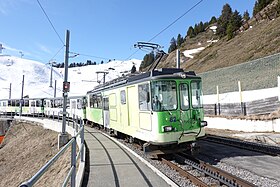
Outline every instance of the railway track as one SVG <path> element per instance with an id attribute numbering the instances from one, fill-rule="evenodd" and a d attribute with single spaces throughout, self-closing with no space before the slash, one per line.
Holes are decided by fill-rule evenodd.
<path id="1" fill-rule="evenodd" d="M 250 183 L 240 178 L 220 169 L 215 167 L 200 160 L 194 158 L 184 153 L 181 153 L 177 154 L 173 154 L 171 159 L 175 159 L 177 163 L 181 163 L 180 164 L 179 166 L 176 164 L 172 162 L 167 158 L 162 158 L 162 162 L 166 164 L 173 169 L 180 173 L 180 174 L 188 179 L 194 184 L 200 187 L 217 186 L 241 187 L 256 187 L 256 185 Z M 212 178 L 215 183 L 211 182 L 209 185 L 209 182 L 204 182 L 206 181 L 201 178 L 206 177 L 206 176 Z M 183 169 L 180 165 L 184 165 L 183 166 L 187 165 L 191 167 L 192 168 L 191 170 L 187 170 Z M 192 174 L 193 169 L 194 170 L 198 170 L 200 174 L 199 176 Z"/>
<path id="2" fill-rule="evenodd" d="M 207 137 L 201 141 L 206 141 L 218 143 L 232 146 L 240 148 L 249 150 L 263 153 L 274 156 L 280 156 L 280 147 L 262 144 L 251 142 L 241 140 L 232 138 L 218 136 L 212 135 L 207 135 Z"/>

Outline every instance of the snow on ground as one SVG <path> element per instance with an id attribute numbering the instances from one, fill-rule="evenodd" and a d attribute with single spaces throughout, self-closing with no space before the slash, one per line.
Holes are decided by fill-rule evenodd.
<path id="1" fill-rule="evenodd" d="M 205 95 L 203 98 L 203 103 L 205 104 L 224 103 L 234 103 L 247 102 L 255 100 L 258 100 L 266 98 L 278 96 L 279 99 L 280 97 L 280 88 L 276 87 L 275 88 L 261 89 L 260 90 L 244 91 L 240 93 L 241 92 L 230 92 L 217 95 L 218 94 L 209 95 Z"/>
<path id="2" fill-rule="evenodd" d="M 183 51 L 183 53 L 186 57 L 193 58 L 193 55 L 191 55 L 199 52 L 205 49 L 205 47 L 199 47 L 199 48 L 188 50 Z"/>
<path id="3" fill-rule="evenodd" d="M 55 79 L 57 82 L 56 97 L 62 97 L 62 87 L 64 79 L 64 68 L 53 68 L 53 74 L 52 87 L 50 87 L 50 76 L 51 68 L 50 66 L 36 61 L 19 58 L 7 55 L 0 55 L 0 99 L 9 99 L 9 91 L 10 83 L 12 84 L 11 88 L 11 98 L 21 98 L 22 82 L 24 74 L 24 87 L 23 96 L 27 95 L 31 98 L 52 97 L 54 96 Z M 111 80 L 120 76 L 123 74 L 129 73 L 134 63 L 137 69 L 139 69 L 141 60 L 134 59 L 126 61 L 112 61 L 105 64 L 93 65 L 71 68 L 68 69 L 68 80 L 70 83 L 70 91 L 69 96 L 80 95 L 85 95 L 87 91 L 92 90 L 97 84 L 97 71 L 104 71 L 108 72 L 105 78 L 106 81 Z M 99 74 L 98 79 L 99 81 L 103 82 L 103 74 Z"/>

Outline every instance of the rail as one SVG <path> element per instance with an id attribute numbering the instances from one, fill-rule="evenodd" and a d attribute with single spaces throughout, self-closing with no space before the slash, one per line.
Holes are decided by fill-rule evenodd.
<path id="1" fill-rule="evenodd" d="M 84 157 L 84 131 L 83 120 L 74 116 L 73 117 L 73 128 L 75 132 L 77 132 L 68 142 L 67 144 L 63 146 L 59 152 L 50 160 L 32 177 L 27 181 L 22 183 L 19 187 L 30 187 L 34 185 L 43 175 L 46 171 L 48 171 L 49 167 L 53 165 L 62 154 L 71 146 L 71 167 L 62 185 L 63 187 L 67 186 L 68 183 L 71 178 L 71 187 L 75 187 L 76 185 L 76 164 L 79 158 L 80 158 L 80 164 L 85 162 Z M 76 153 L 76 149 L 77 141 L 78 136 L 80 136 L 80 142 L 81 144 L 80 149 L 78 153 Z M 68 127 L 69 125 L 69 119 L 68 117 Z M 77 123 L 80 122 L 80 124 Z"/>

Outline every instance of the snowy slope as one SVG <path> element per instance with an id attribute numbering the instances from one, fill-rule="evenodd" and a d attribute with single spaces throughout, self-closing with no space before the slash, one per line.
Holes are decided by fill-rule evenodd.
<path id="1" fill-rule="evenodd" d="M 50 74 L 51 70 L 50 66 L 36 61 L 28 60 L 6 55 L 0 55 L 0 99 L 7 99 L 9 96 L 9 90 L 10 82 L 12 85 L 11 94 L 11 98 L 21 98 L 21 93 L 23 76 L 24 74 L 24 89 L 23 94 L 24 96 L 28 95 L 30 98 L 43 97 L 52 97 L 54 94 L 54 83 L 57 79 L 57 85 L 56 96 L 58 97 L 62 96 L 62 86 L 64 78 L 64 68 L 53 68 L 53 83 L 51 88 L 50 85 Z M 107 81 L 116 78 L 126 72 L 130 72 L 134 62 L 137 69 L 138 69 L 142 60 L 137 60 L 133 59 L 128 61 L 112 61 L 105 64 L 85 66 L 81 67 L 69 68 L 68 71 L 68 79 L 70 82 L 70 91 L 69 96 L 78 95 L 85 95 L 87 91 L 88 91 L 94 88 L 94 86 L 98 85 L 97 80 L 97 76 L 96 71 L 107 71 L 108 73 L 105 79 Z M 103 82 L 103 76 L 100 73 L 98 79 Z"/>

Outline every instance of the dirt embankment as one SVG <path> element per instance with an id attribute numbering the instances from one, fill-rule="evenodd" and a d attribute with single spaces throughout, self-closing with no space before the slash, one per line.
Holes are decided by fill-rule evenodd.
<path id="1" fill-rule="evenodd" d="M 57 145 L 57 141 L 58 133 L 50 130 L 45 129 L 38 125 L 34 125 L 26 123 L 18 122 L 13 122 L 13 123 L 0 147 L 0 186 L 10 186 L 8 187 L 19 186 L 23 182 L 28 180 L 58 152 Z M 70 148 L 53 164 L 49 169 L 36 184 L 35 186 L 61 186 L 66 175 L 69 170 L 70 162 Z"/>

